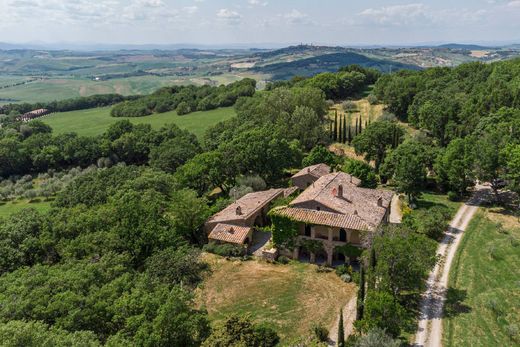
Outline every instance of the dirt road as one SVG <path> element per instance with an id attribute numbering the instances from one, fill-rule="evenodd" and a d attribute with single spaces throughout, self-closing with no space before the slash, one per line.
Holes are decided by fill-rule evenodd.
<path id="1" fill-rule="evenodd" d="M 450 267 L 465 230 L 478 208 L 484 196 L 489 193 L 489 188 L 482 186 L 478 186 L 476 191 L 471 199 L 460 208 L 449 226 L 449 228 L 439 246 L 437 252 L 440 258 L 439 261 L 429 275 L 427 282 L 427 288 L 422 298 L 420 310 L 420 316 L 414 346 L 435 347 L 440 347 L 442 344 L 442 322 L 443 308 L 446 297 Z"/>

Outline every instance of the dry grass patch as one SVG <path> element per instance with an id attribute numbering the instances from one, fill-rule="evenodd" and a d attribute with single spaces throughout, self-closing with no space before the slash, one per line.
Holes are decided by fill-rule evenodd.
<path id="1" fill-rule="evenodd" d="M 350 101 L 355 105 L 355 109 L 348 112 L 344 111 L 341 103 L 335 104 L 329 111 L 329 118 L 333 121 L 337 111 L 338 116 L 345 116 L 350 117 L 351 126 L 355 126 L 358 119 L 361 118 L 362 122 L 362 127 L 364 128 L 366 122 L 371 122 L 377 120 L 383 113 L 384 109 L 384 105 L 380 104 L 375 105 L 371 105 L 366 98 L 358 100 Z"/>
<path id="2" fill-rule="evenodd" d="M 331 328 L 341 307 L 345 305 L 356 292 L 356 286 L 352 284 L 345 284 L 333 273 L 316 273 L 316 266 L 297 262 L 286 265 L 275 265 L 255 260 L 242 262 L 238 261 L 229 261 L 213 255 L 205 254 L 204 258 L 211 266 L 213 272 L 204 282 L 203 286 L 197 291 L 197 301 L 199 306 L 208 310 L 210 319 L 218 321 L 233 313 L 242 314 L 250 314 L 254 320 L 268 325 L 274 328 L 285 342 L 298 337 L 308 334 L 313 324 L 319 323 L 326 327 Z"/>

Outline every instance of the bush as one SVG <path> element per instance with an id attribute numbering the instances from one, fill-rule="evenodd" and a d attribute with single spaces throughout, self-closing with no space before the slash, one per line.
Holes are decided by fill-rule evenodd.
<path id="1" fill-rule="evenodd" d="M 351 275 L 352 273 L 352 267 L 344 264 L 344 265 L 337 266 L 335 270 L 337 275 L 341 277 L 342 275 L 347 274 Z"/>
<path id="2" fill-rule="evenodd" d="M 318 341 L 322 342 L 326 342 L 328 339 L 329 332 L 326 328 L 319 324 L 316 324 L 312 326 L 312 334 L 315 336 Z"/>
<path id="3" fill-rule="evenodd" d="M 278 256 L 277 262 L 281 264 L 287 264 L 291 261 L 290 260 L 288 257 L 284 256 L 280 256 L 279 258 Z"/>
<path id="4" fill-rule="evenodd" d="M 345 282 L 345 283 L 349 283 L 352 282 L 352 276 L 346 273 L 340 276 L 341 280 Z"/>
<path id="5" fill-rule="evenodd" d="M 376 95 L 372 94 L 370 94 L 369 96 L 368 94 L 367 100 L 371 106 L 372 105 L 378 104 L 378 99 Z"/>
<path id="6" fill-rule="evenodd" d="M 447 195 L 449 200 L 452 201 L 458 201 L 460 199 L 459 195 L 455 192 L 451 191 L 449 191 Z"/>
<path id="7" fill-rule="evenodd" d="M 352 112 L 357 110 L 357 108 L 356 104 L 352 101 L 344 101 L 342 104 L 342 109 L 346 112 Z"/>
<path id="8" fill-rule="evenodd" d="M 245 248 L 241 246 L 230 244 L 219 244 L 211 242 L 203 247 L 204 251 L 215 254 L 225 257 L 241 257 L 245 255 Z"/>
<path id="9" fill-rule="evenodd" d="M 180 102 L 177 107 L 176 110 L 177 114 L 179 115 L 183 115 L 187 114 L 191 112 L 191 109 L 188 103 L 186 102 Z"/>

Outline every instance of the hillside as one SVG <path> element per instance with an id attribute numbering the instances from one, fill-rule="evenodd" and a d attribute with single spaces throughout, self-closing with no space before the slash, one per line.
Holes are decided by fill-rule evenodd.
<path id="1" fill-rule="evenodd" d="M 332 72 L 336 71 L 343 66 L 355 64 L 365 67 L 376 68 L 384 72 L 388 72 L 403 69 L 418 70 L 417 66 L 384 60 L 371 58 L 357 53 L 349 52 L 338 52 L 292 61 L 288 58 L 286 62 L 281 62 L 253 68 L 253 71 L 271 75 L 273 79 L 288 79 L 294 76 L 311 76 L 323 72 Z"/>
<path id="2" fill-rule="evenodd" d="M 448 45 L 437 47 L 379 48 L 352 48 L 306 45 L 300 45 L 277 49 L 177 49 L 167 50 L 147 49 L 92 51 L 10 49 L 0 51 L 0 103 L 49 101 L 103 93 L 118 93 L 123 95 L 146 94 L 163 86 L 187 84 L 202 85 L 214 85 L 227 84 L 246 77 L 257 79 L 261 88 L 264 81 L 287 79 L 297 75 L 307 76 L 326 71 L 334 71 L 342 66 L 353 64 L 377 68 L 385 72 L 403 69 L 414 69 L 437 66 L 455 66 L 465 62 L 476 61 L 488 62 L 508 59 L 520 55 L 520 48 L 513 46 L 502 48 L 487 48 L 478 46 Z"/>

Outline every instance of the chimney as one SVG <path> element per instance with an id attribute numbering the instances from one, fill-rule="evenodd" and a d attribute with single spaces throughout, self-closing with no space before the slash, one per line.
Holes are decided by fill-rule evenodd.
<path id="1" fill-rule="evenodd" d="M 383 201 L 382 197 L 379 197 L 377 201 L 377 205 L 380 207 L 384 206 L 383 205 Z"/>
<path id="2" fill-rule="evenodd" d="M 307 173 L 310 173 L 311 171 L 310 167 L 307 168 Z"/>
<path id="3" fill-rule="evenodd" d="M 337 197 L 342 198 L 343 196 L 343 187 L 344 186 L 340 185 L 338 187 L 337 193 Z"/>
<path id="4" fill-rule="evenodd" d="M 358 216 L 358 211 L 356 210 L 355 209 L 353 214 L 356 216 Z"/>
<path id="5" fill-rule="evenodd" d="M 240 206 L 237 206 L 236 210 L 236 214 L 240 216 L 241 214 L 242 216 L 242 210 Z"/>

